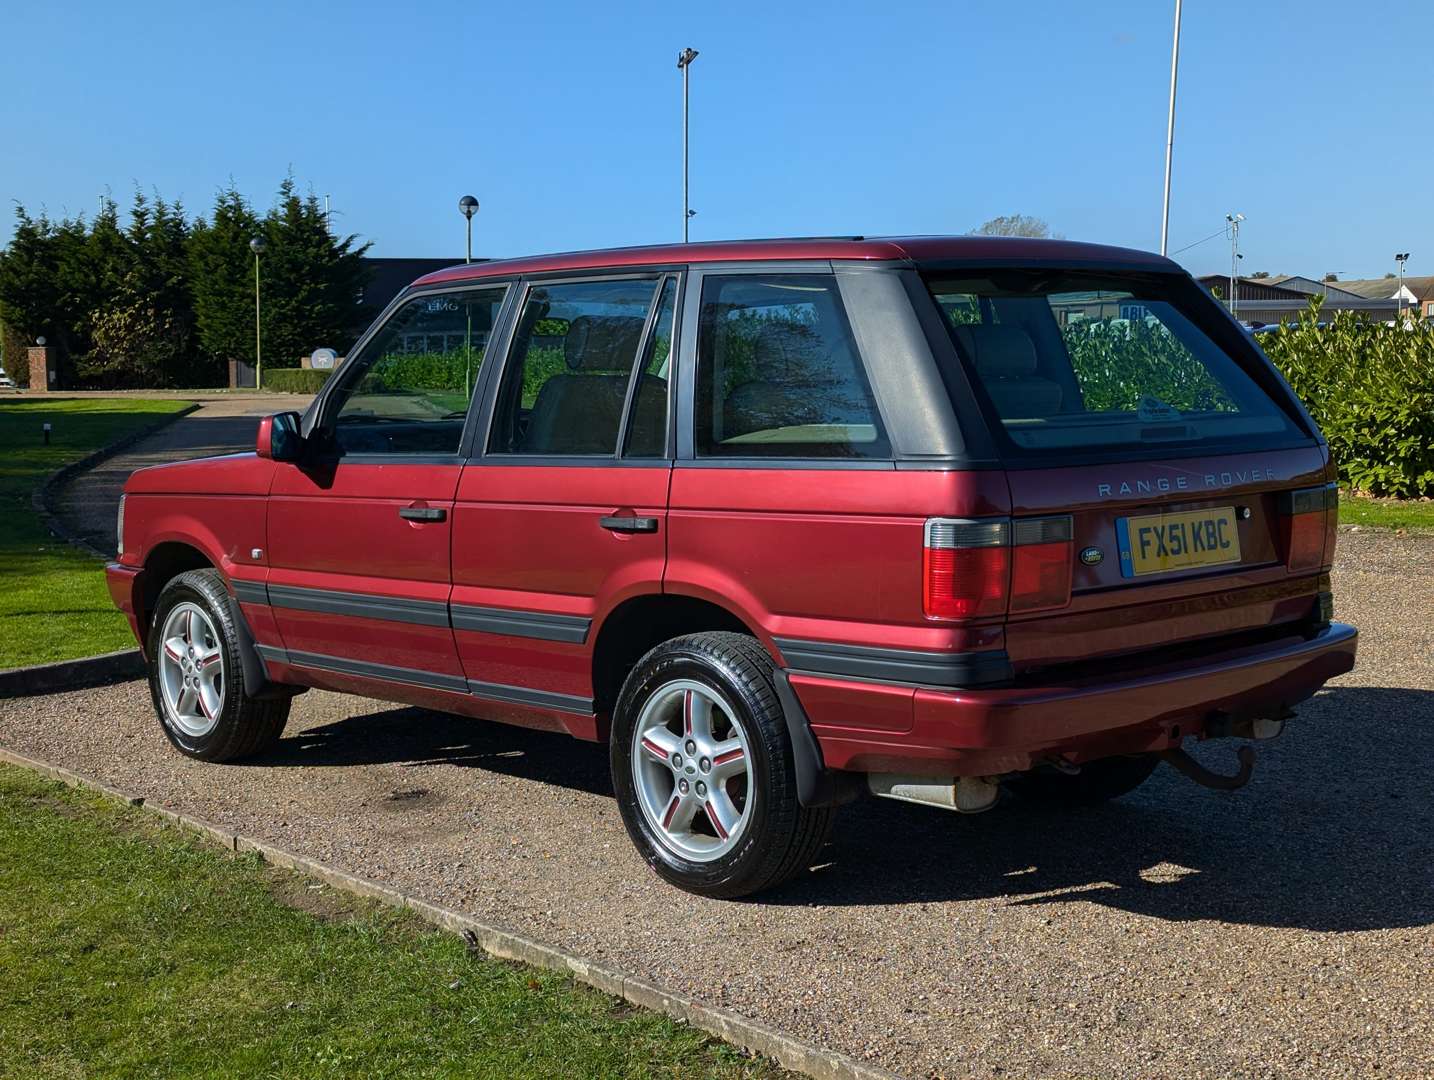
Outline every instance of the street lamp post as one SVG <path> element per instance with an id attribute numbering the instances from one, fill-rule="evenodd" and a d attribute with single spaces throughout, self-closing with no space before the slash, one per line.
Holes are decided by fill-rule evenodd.
<path id="1" fill-rule="evenodd" d="M 1178 65 L 1181 23 L 1181 0 L 1175 0 L 1174 25 L 1170 82 L 1166 151 L 1160 251 L 1161 256 L 1165 256 L 1167 252 L 1172 163 Z"/>
<path id="2" fill-rule="evenodd" d="M 1238 280 L 1238 262 L 1242 257 L 1239 253 L 1239 233 L 1240 223 L 1245 220 L 1245 216 L 1241 213 L 1226 214 L 1227 225 L 1231 240 L 1230 300 L 1230 311 L 1237 319 L 1236 307 Z"/>
<path id="3" fill-rule="evenodd" d="M 683 171 L 683 242 L 687 243 L 689 239 L 689 221 L 693 213 L 689 208 L 689 86 L 690 66 L 699 54 L 697 50 L 687 47 L 679 55 L 676 63 L 683 76 L 683 134 L 682 139 Z"/>
<path id="4" fill-rule="evenodd" d="M 261 237 L 256 235 L 250 242 L 251 249 L 254 253 L 255 263 L 255 354 L 256 360 L 255 369 L 256 389 L 262 389 L 261 317 L 260 282 L 260 257 L 265 248 L 265 240 Z"/>
<path id="5" fill-rule="evenodd" d="M 465 195 L 459 199 L 459 210 L 466 220 L 467 241 L 466 246 L 465 263 L 471 263 L 472 257 L 472 220 L 479 208 L 479 201 L 473 195 Z"/>
<path id="6" fill-rule="evenodd" d="M 1399 291 L 1397 295 L 1398 302 L 1396 323 L 1402 323 L 1403 299 L 1405 267 L 1410 253 L 1405 253 L 1396 253 L 1395 258 L 1399 265 Z"/>
<path id="7" fill-rule="evenodd" d="M 472 264 L 472 221 L 479 208 L 479 200 L 471 195 L 463 195 L 459 201 L 459 208 L 466 221 L 466 237 L 465 264 Z M 466 317 L 465 352 L 465 398 L 471 397 L 472 337 L 472 301 L 465 301 Z"/>

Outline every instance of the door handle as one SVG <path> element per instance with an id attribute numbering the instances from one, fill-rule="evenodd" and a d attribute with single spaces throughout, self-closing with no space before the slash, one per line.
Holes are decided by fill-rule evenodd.
<path id="1" fill-rule="evenodd" d="M 440 522 L 446 520 L 446 510 L 442 508 L 430 507 L 419 507 L 409 506 L 401 508 L 398 512 L 400 517 L 406 520 L 425 522 Z"/>
<path id="2" fill-rule="evenodd" d="M 605 516 L 600 519 L 600 525 L 605 529 L 617 532 L 642 533 L 649 533 L 656 532 L 658 528 L 658 519 L 654 517 L 620 516 Z"/>

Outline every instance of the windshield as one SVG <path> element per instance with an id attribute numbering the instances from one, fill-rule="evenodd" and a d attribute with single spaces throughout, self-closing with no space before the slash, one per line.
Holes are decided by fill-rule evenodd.
<path id="1" fill-rule="evenodd" d="M 1030 453 L 1159 445 L 1209 449 L 1255 449 L 1285 442 L 1301 434 L 1281 406 L 1195 324 L 1161 281 L 1041 271 L 1002 272 L 928 279 L 928 285 L 943 314 L 968 377 L 996 429 L 1004 432 L 1009 451 Z"/>

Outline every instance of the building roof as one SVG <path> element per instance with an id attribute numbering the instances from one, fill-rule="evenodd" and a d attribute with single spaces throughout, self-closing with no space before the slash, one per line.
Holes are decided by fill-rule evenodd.
<path id="1" fill-rule="evenodd" d="M 1337 282 L 1339 287 L 1366 297 L 1385 299 L 1395 298 L 1401 284 L 1396 276 L 1391 278 L 1365 279 Z M 1403 280 L 1404 287 L 1417 299 L 1424 299 L 1434 296 L 1434 276 L 1406 276 Z"/>
<path id="2" fill-rule="evenodd" d="M 950 260 L 997 263 L 1028 261 L 1070 265 L 1121 265 L 1153 270 L 1179 271 L 1179 266 L 1161 256 L 1136 250 L 1076 242 L 1012 237 L 936 236 L 872 238 L 848 237 L 761 239 L 621 248 L 553 254 L 455 266 L 422 276 L 415 284 L 428 285 L 525 273 L 638 266 L 660 266 L 734 262 L 813 260 L 896 261 L 921 263 Z"/>

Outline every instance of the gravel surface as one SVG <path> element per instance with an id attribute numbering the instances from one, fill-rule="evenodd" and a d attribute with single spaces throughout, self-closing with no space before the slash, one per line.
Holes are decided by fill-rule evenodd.
<path id="1" fill-rule="evenodd" d="M 299 699 L 281 747 L 253 766 L 211 766 L 183 759 L 163 740 L 142 683 L 0 704 L 0 743 L 186 811 L 745 1013 L 800 1037 L 918 1077 L 1425 1077 L 1434 1076 L 1434 709 L 1434 536 L 1343 530 L 1336 581 L 1338 615 L 1363 629 L 1361 667 L 1304 707 L 1283 738 L 1262 748 L 1253 783 L 1233 795 L 1204 791 L 1163 767 L 1139 792 L 1107 807 L 1059 816 L 1010 803 L 974 819 L 878 800 L 844 808 L 823 866 L 780 892 L 744 903 L 691 898 L 658 882 L 631 848 L 613 803 L 602 749 L 563 738 L 313 691 Z M 1201 755 L 1222 768 L 1233 763 L 1228 746 Z"/>

